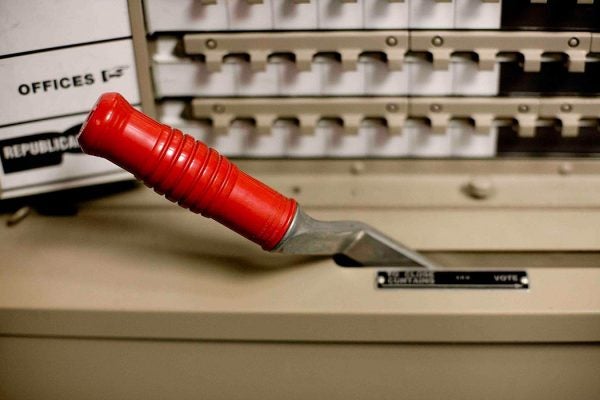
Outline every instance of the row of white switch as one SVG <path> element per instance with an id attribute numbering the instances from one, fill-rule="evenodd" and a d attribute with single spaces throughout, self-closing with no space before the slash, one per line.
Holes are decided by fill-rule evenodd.
<path id="1" fill-rule="evenodd" d="M 402 133 L 390 133 L 384 125 L 375 121 L 363 121 L 357 133 L 351 134 L 345 132 L 344 128 L 333 121 L 320 121 L 312 134 L 302 133 L 294 123 L 278 119 L 268 134 L 258 133 L 250 122 L 239 120 L 232 123 L 227 133 L 219 134 L 213 132 L 210 125 L 201 121 L 191 120 L 181 117 L 186 103 L 179 101 L 166 101 L 159 106 L 159 117 L 161 122 L 179 129 L 191 135 L 228 156 L 247 157 L 329 157 L 333 158 L 356 157 L 371 157 L 375 158 L 396 157 L 492 157 L 496 154 L 497 128 L 494 124 L 487 133 L 476 132 L 472 125 L 463 120 L 452 120 L 448 125 L 445 133 L 433 133 L 430 126 L 424 121 L 417 119 L 408 119 L 403 126 Z"/>
<path id="2" fill-rule="evenodd" d="M 339 29 L 404 29 L 408 28 L 429 29 L 498 29 L 500 25 L 501 7 L 501 0 L 306 0 L 214 0 L 210 1 L 192 0 L 144 0 L 146 15 L 149 32 L 196 31 L 290 30 Z"/>
<path id="3" fill-rule="evenodd" d="M 159 52 L 154 56 L 153 73 L 156 93 L 156 97 L 189 96 L 307 96 L 330 95 L 334 96 L 357 95 L 467 95 L 493 96 L 497 94 L 499 81 L 499 64 L 488 70 L 479 69 L 478 63 L 469 58 L 457 56 L 453 57 L 448 69 L 435 69 L 432 63 L 424 57 L 405 57 L 403 69 L 390 69 L 386 62 L 374 56 L 361 56 L 355 70 L 344 70 L 342 64 L 334 58 L 327 56 L 315 56 L 310 70 L 299 70 L 292 60 L 282 57 L 271 57 L 264 70 L 255 71 L 244 58 L 237 56 L 227 57 L 220 71 L 208 71 L 203 62 L 186 58 L 180 58 L 169 55 L 168 49 L 175 46 L 177 39 L 161 39 L 158 46 Z"/>

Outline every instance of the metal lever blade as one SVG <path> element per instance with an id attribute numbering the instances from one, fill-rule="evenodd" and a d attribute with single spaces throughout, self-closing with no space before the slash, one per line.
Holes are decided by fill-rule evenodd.
<path id="1" fill-rule="evenodd" d="M 293 222 L 286 234 L 281 241 L 272 251 L 290 254 L 317 255 L 341 255 L 359 265 L 368 266 L 385 266 L 422 267 L 430 269 L 439 268 L 435 263 L 417 252 L 408 248 L 368 225 L 360 222 L 350 221 L 320 221 L 312 218 L 298 208 Z"/>

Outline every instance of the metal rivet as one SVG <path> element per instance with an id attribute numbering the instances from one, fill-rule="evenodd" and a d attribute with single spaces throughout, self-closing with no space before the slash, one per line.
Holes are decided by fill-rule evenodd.
<path id="1" fill-rule="evenodd" d="M 9 217 L 6 221 L 6 226 L 11 227 L 17 224 L 26 218 L 31 212 L 31 208 L 27 206 L 23 206 L 11 215 Z"/>
<path id="2" fill-rule="evenodd" d="M 392 113 L 398 112 L 399 108 L 397 104 L 391 103 L 387 103 L 385 107 L 386 111 Z"/>
<path id="3" fill-rule="evenodd" d="M 219 104 L 214 104 L 212 107 L 212 111 L 215 113 L 221 113 L 225 112 L 225 107 L 223 105 Z"/>
<path id="4" fill-rule="evenodd" d="M 470 179 L 470 180 L 464 188 L 467 195 L 473 198 L 478 199 L 485 199 L 491 196 L 494 191 L 494 186 L 490 179 L 485 177 L 475 177 Z"/>
<path id="5" fill-rule="evenodd" d="M 518 106 L 518 111 L 522 113 L 530 112 L 529 111 L 530 109 L 528 105 L 524 104 L 522 104 Z"/>
<path id="6" fill-rule="evenodd" d="M 438 112 L 442 111 L 442 106 L 439 104 L 435 103 L 430 105 L 430 111 L 434 112 Z"/>
<path id="7" fill-rule="evenodd" d="M 387 45 L 392 47 L 397 45 L 398 43 L 398 42 L 397 38 L 393 37 L 394 36 L 390 36 L 386 38 L 386 41 L 385 41 Z"/>
<path id="8" fill-rule="evenodd" d="M 567 103 L 560 105 L 560 110 L 563 112 L 571 112 L 572 110 L 572 105 Z"/>
<path id="9" fill-rule="evenodd" d="M 350 168 L 351 173 L 356 175 L 360 174 L 364 172 L 366 168 L 365 164 L 362 162 L 358 161 L 353 163 L 352 164 Z"/>
<path id="10" fill-rule="evenodd" d="M 580 43 L 579 39 L 577 37 L 573 37 L 568 40 L 568 45 L 573 48 L 576 47 L 578 47 Z"/>
<path id="11" fill-rule="evenodd" d="M 217 44 L 216 40 L 212 39 L 207 39 L 205 42 L 205 47 L 209 49 L 213 49 L 217 48 Z"/>
<path id="12" fill-rule="evenodd" d="M 568 162 L 563 162 L 565 163 L 561 163 L 558 168 L 558 173 L 562 175 L 568 175 L 572 173 L 573 171 L 573 167 L 572 163 Z"/>
<path id="13" fill-rule="evenodd" d="M 440 36 L 436 36 L 432 38 L 431 42 L 433 46 L 438 47 L 442 46 L 444 43 L 444 39 Z"/>

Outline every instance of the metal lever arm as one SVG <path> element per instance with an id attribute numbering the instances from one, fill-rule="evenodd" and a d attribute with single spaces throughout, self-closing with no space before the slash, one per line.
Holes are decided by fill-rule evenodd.
<path id="1" fill-rule="evenodd" d="M 107 93 L 101 96 L 83 125 L 78 140 L 84 152 L 106 158 L 130 172 L 158 193 L 192 211 L 214 219 L 258 244 L 265 250 L 297 254 L 328 255 L 342 254 L 362 265 L 388 265 L 433 267 L 433 263 L 365 224 L 354 222 L 321 222 L 312 219 L 300 211 L 295 200 L 288 198 L 241 171 L 227 159 L 201 142 L 177 130 L 153 120 L 131 106 L 123 97 L 116 93 Z"/>
<path id="2" fill-rule="evenodd" d="M 273 251 L 290 254 L 325 255 L 343 256 L 346 262 L 350 261 L 353 265 L 374 266 L 391 266 L 437 268 L 436 264 L 417 252 L 408 248 L 365 223 L 354 221 L 320 221 L 312 218 L 298 208 L 292 225 L 282 240 Z"/>
<path id="3" fill-rule="evenodd" d="M 183 207 L 219 222 L 261 246 L 266 250 L 271 250 L 279 243 L 291 224 L 297 207 L 295 202 L 241 171 L 225 157 L 192 137 L 154 120 L 135 109 L 118 93 L 107 93 L 101 96 L 82 127 L 78 140 L 84 152 L 106 158 L 133 174 L 158 193 Z"/>

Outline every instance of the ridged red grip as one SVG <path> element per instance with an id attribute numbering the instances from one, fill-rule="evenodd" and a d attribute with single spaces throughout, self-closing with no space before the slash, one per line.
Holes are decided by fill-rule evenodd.
<path id="1" fill-rule="evenodd" d="M 281 240 L 291 225 L 297 206 L 295 201 L 284 196 L 241 171 L 232 163 L 213 149 L 176 129 L 155 121 L 134 108 L 118 93 L 106 93 L 100 97 L 81 130 L 78 140 L 84 152 L 105 158 L 134 174 L 139 179 L 158 193 L 192 211 L 214 219 L 268 250 L 273 249 Z"/>

